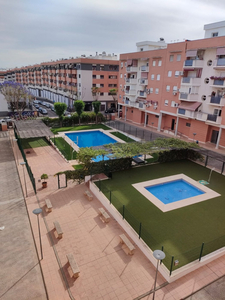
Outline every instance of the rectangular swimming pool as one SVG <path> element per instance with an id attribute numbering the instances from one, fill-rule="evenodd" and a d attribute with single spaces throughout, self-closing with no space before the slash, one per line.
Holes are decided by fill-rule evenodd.
<path id="1" fill-rule="evenodd" d="M 65 135 L 69 138 L 80 148 L 105 145 L 112 143 L 116 143 L 117 141 L 109 136 L 98 130 L 86 131 L 69 133 L 65 133 Z"/>
<path id="2" fill-rule="evenodd" d="M 171 203 L 185 199 L 192 197 L 193 197 L 204 194 L 204 192 L 191 184 L 182 179 L 181 179 L 173 181 L 159 184 L 147 187 L 145 187 L 146 190 L 156 197 L 165 204 Z"/>

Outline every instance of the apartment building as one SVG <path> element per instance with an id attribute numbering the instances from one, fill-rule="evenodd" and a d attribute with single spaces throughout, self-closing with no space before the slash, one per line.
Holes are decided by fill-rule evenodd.
<path id="1" fill-rule="evenodd" d="M 83 56 L 78 58 L 64 59 L 51 62 L 45 62 L 43 63 L 10 70 L 5 73 L 5 80 L 10 80 L 19 82 L 27 87 L 31 91 L 34 96 L 46 98 L 53 102 L 62 102 L 66 103 L 68 107 L 73 108 L 73 100 L 80 99 L 85 102 L 85 110 L 92 111 L 92 102 L 97 99 L 101 102 L 101 111 L 116 105 L 116 104 L 109 90 L 114 88 L 117 89 L 119 62 L 116 55 L 103 53 L 87 57 Z M 98 87 L 100 92 L 96 95 L 93 95 L 92 90 L 93 87 Z"/>
<path id="2" fill-rule="evenodd" d="M 217 23 L 205 25 L 205 38 L 199 40 L 178 42 L 166 45 L 163 39 L 158 42 L 147 42 L 137 43 L 137 52 L 131 53 L 121 54 L 120 59 L 118 94 L 119 113 L 123 119 L 128 120 L 134 123 L 153 127 L 160 131 L 168 132 L 175 136 L 180 135 L 203 142 L 208 142 L 215 143 L 217 148 L 220 146 L 225 147 L 225 52 L 225 22 L 219 22 Z"/>

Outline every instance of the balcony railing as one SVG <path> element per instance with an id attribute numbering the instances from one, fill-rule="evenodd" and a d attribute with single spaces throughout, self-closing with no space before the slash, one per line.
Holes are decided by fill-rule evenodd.
<path id="1" fill-rule="evenodd" d="M 211 96 L 210 104 L 211 103 L 216 104 L 220 104 L 222 96 Z"/>
<path id="2" fill-rule="evenodd" d="M 126 78 L 126 83 L 135 84 L 137 84 L 137 78 Z"/>
<path id="3" fill-rule="evenodd" d="M 180 92 L 179 99 L 182 100 L 191 101 L 189 102 L 194 101 L 198 101 L 198 94 L 189 94 L 184 92 Z"/>
<path id="4" fill-rule="evenodd" d="M 208 114 L 207 118 L 207 122 L 208 121 L 216 122 L 217 121 L 217 117 L 219 116 L 212 114 Z"/>
<path id="5" fill-rule="evenodd" d="M 203 68 L 204 62 L 203 60 L 185 60 L 184 64 L 184 68 L 190 67 L 197 68 Z"/>
<path id="6" fill-rule="evenodd" d="M 146 79 L 141 78 L 140 81 L 140 85 L 148 85 L 148 80 Z"/>
<path id="7" fill-rule="evenodd" d="M 147 66 L 141 66 L 140 69 L 142 72 L 149 72 L 149 67 Z"/>
<path id="8" fill-rule="evenodd" d="M 146 97 L 147 96 L 146 92 L 142 91 L 140 91 L 139 94 L 140 97 Z"/>
<path id="9" fill-rule="evenodd" d="M 130 66 L 132 67 L 127 67 L 126 70 L 128 72 L 138 72 L 138 67 L 136 67 Z"/>
<path id="10" fill-rule="evenodd" d="M 136 90 L 125 90 L 125 94 L 132 95 L 136 95 Z"/>
<path id="11" fill-rule="evenodd" d="M 184 77 L 182 79 L 182 84 L 198 85 L 202 84 L 201 83 L 201 78 Z"/>
<path id="12" fill-rule="evenodd" d="M 224 80 L 222 80 L 216 79 L 215 81 L 214 79 L 213 85 L 217 85 L 222 86 L 224 85 Z"/>
<path id="13" fill-rule="evenodd" d="M 217 62 L 217 66 L 225 66 L 225 58 L 218 58 Z"/>

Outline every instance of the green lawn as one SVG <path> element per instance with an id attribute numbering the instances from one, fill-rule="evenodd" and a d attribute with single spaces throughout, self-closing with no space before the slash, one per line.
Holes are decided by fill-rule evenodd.
<path id="1" fill-rule="evenodd" d="M 97 129 L 101 129 L 108 130 L 112 129 L 103 124 L 93 124 L 91 125 L 85 125 L 70 127 L 64 127 L 52 128 L 51 131 L 55 134 L 59 133 L 57 132 L 72 131 L 84 130 Z"/>
<path id="2" fill-rule="evenodd" d="M 182 173 L 196 180 L 203 179 L 207 181 L 210 170 L 193 162 L 184 160 L 180 161 L 149 165 L 120 172 L 115 172 L 112 179 L 101 182 L 101 189 L 109 199 L 109 190 L 112 191 L 111 198 L 113 203 L 122 214 L 122 206 L 125 205 L 125 217 L 135 230 L 139 232 L 140 221 L 142 225 L 141 235 L 152 250 L 159 249 L 163 246 L 166 257 L 164 261 L 165 265 L 170 269 L 171 257 L 174 256 L 174 260 L 179 260 L 180 264 L 172 269 L 178 268 L 185 264 L 198 258 L 201 250 L 201 246 L 204 241 L 205 245 L 203 251 L 203 255 L 207 254 L 221 247 L 225 246 L 225 204 L 224 197 L 225 193 L 224 176 L 213 171 L 210 183 L 207 187 L 221 194 L 221 196 L 213 199 L 208 200 L 164 213 L 155 206 L 134 188 L 131 184 L 158 178 Z"/>
<path id="3" fill-rule="evenodd" d="M 82 164 L 78 164 L 80 165 L 73 165 L 72 167 L 76 170 L 78 170 L 83 169 L 84 165 Z"/>
<path id="4" fill-rule="evenodd" d="M 76 159 L 77 153 L 77 152 L 72 150 L 74 149 L 61 137 L 56 137 L 51 139 L 53 142 L 64 156 L 67 160 Z"/>
<path id="5" fill-rule="evenodd" d="M 112 132 L 111 134 L 117 137 L 126 142 L 134 142 L 134 140 L 123 134 L 119 132 Z"/>
<path id="6" fill-rule="evenodd" d="M 31 138 L 27 139 L 20 139 L 22 147 L 23 147 L 23 149 L 35 148 L 40 147 L 49 146 L 49 142 L 44 138 Z"/>

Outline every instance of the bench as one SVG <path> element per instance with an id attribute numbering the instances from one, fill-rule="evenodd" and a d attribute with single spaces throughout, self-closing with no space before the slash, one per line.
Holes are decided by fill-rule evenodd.
<path id="1" fill-rule="evenodd" d="M 52 210 L 52 205 L 49 199 L 45 199 L 46 207 L 46 212 L 51 212 Z"/>
<path id="2" fill-rule="evenodd" d="M 53 222 L 53 223 L 58 235 L 58 238 L 61 239 L 63 235 L 63 232 L 59 223 L 57 222 L 59 221 L 57 221 Z"/>
<path id="3" fill-rule="evenodd" d="M 79 277 L 79 275 L 80 271 L 78 266 L 74 258 L 73 254 L 68 254 L 66 255 L 70 266 L 72 271 L 73 277 L 75 278 Z"/>
<path id="4" fill-rule="evenodd" d="M 126 245 L 128 249 L 128 253 L 131 255 L 135 254 L 133 253 L 135 249 L 135 247 L 133 245 L 125 235 L 126 234 L 123 234 L 119 236 L 120 238 L 120 242 L 121 244 L 125 244 Z"/>
<path id="5" fill-rule="evenodd" d="M 110 219 L 110 217 L 106 211 L 105 212 L 104 208 L 99 208 L 99 215 L 102 216 L 103 219 L 105 223 L 108 223 Z"/>
<path id="6" fill-rule="evenodd" d="M 89 190 L 86 190 L 84 193 L 85 196 L 87 196 L 88 200 L 91 201 L 93 200 L 93 196 L 90 192 Z"/>

